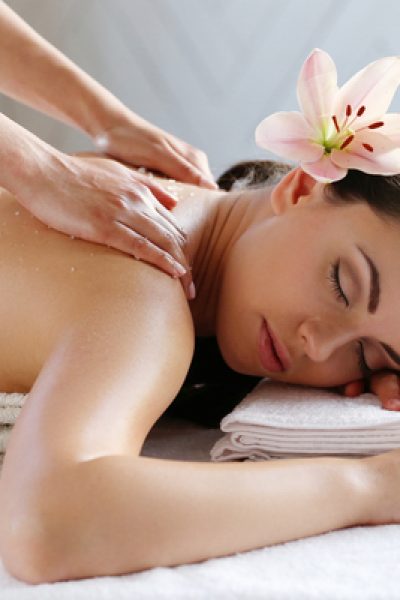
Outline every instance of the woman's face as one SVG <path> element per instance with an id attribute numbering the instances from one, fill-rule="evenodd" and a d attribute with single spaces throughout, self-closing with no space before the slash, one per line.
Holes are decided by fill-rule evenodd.
<path id="1" fill-rule="evenodd" d="M 223 356 L 231 368 L 243 373 L 262 376 L 285 382 L 319 386 L 335 386 L 366 376 L 360 369 L 358 354 L 362 343 L 366 364 L 373 370 L 400 367 L 386 352 L 380 342 L 390 346 L 400 354 L 400 311 L 396 303 L 400 295 L 400 223 L 385 221 L 372 212 L 366 203 L 351 203 L 339 207 L 327 203 L 323 196 L 323 186 L 310 181 L 300 185 L 296 178 L 306 177 L 297 169 L 276 187 L 271 198 L 274 215 L 248 228 L 234 246 L 226 262 L 217 314 L 217 337 Z M 260 360 L 259 339 L 263 318 L 286 349 L 290 362 L 288 370 L 276 372 L 268 371 Z M 371 277 L 379 289 L 379 305 L 370 307 L 371 271 L 366 256 L 370 257 L 379 275 Z M 334 281 L 335 272 L 338 277 L 338 290 Z M 304 193 L 304 185 L 308 186 L 308 193 Z"/>

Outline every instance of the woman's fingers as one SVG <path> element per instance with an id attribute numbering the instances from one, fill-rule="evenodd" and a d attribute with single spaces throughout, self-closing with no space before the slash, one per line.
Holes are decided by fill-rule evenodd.
<path id="1" fill-rule="evenodd" d="M 343 386 L 344 387 L 343 392 L 347 397 L 355 397 L 361 394 L 365 391 L 366 385 L 364 380 L 363 379 L 359 379 L 348 383 Z"/>
<path id="2" fill-rule="evenodd" d="M 362 379 L 352 381 L 339 388 L 341 392 L 348 397 L 354 397 L 359 395 L 368 389 L 368 384 L 369 382 L 369 390 L 373 393 L 377 395 L 383 408 L 389 410 L 400 410 L 400 398 L 399 377 L 391 371 L 381 370 L 372 374 L 368 382 Z"/>
<path id="3" fill-rule="evenodd" d="M 399 376 L 391 371 L 382 370 L 375 373 L 371 376 L 370 387 L 372 392 L 378 396 L 384 409 L 391 410 L 400 410 L 400 401 Z"/>

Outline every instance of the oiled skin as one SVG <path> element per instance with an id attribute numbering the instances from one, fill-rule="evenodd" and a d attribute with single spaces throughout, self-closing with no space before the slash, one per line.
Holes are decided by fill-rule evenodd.
<path id="1" fill-rule="evenodd" d="M 6 192 L 1 197 L 0 277 L 4 288 L 0 308 L 3 336 L 0 387 L 8 391 L 31 391 L 11 436 L 0 482 L 0 551 L 4 564 L 13 575 L 29 583 L 131 572 L 153 567 L 202 560 L 363 523 L 377 522 L 376 468 L 367 461 L 329 458 L 258 463 L 204 464 L 143 458 L 138 455 L 146 435 L 182 386 L 193 353 L 195 330 L 192 315 L 180 284 L 159 271 L 109 248 L 69 238 L 45 227 L 20 208 Z M 187 187 L 175 212 L 186 229 L 202 218 L 201 209 Z M 392 519 L 388 508 L 381 517 L 382 522 Z M 196 235 L 190 252 L 196 252 Z"/>

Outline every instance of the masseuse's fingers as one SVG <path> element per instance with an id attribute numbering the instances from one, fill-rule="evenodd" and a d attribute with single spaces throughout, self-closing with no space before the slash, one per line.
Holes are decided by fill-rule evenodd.
<path id="1" fill-rule="evenodd" d="M 371 391 L 379 397 L 382 407 L 388 410 L 400 411 L 400 401 L 399 378 L 394 372 L 382 370 L 374 373 L 370 379 L 370 385 Z"/>
<path id="2" fill-rule="evenodd" d="M 196 183 L 204 187 L 208 187 L 216 190 L 218 186 L 214 183 L 212 173 L 209 166 L 207 155 L 202 151 L 173 136 L 168 135 L 167 139 L 170 155 L 173 156 L 179 165 L 180 172 L 184 178 L 178 177 L 183 181 L 190 183 Z"/>
<path id="3" fill-rule="evenodd" d="M 133 112 L 125 111 L 113 126 L 95 136 L 94 141 L 98 149 L 110 156 L 132 166 L 141 166 L 158 171 L 174 179 L 212 189 L 218 189 L 211 172 L 205 153 L 144 120 Z"/>
<path id="4" fill-rule="evenodd" d="M 152 178 L 144 174 L 142 174 L 137 171 L 132 171 L 132 178 L 136 181 L 143 183 L 152 193 L 155 198 L 165 207 L 169 210 L 173 209 L 177 203 L 177 199 L 171 194 L 164 190 L 162 186 L 155 182 L 154 182 Z M 181 231 L 182 235 L 184 233 L 179 227 L 175 220 L 171 219 L 177 229 Z"/>
<path id="5" fill-rule="evenodd" d="M 34 216 L 47 225 L 68 235 L 111 247 L 154 265 L 173 277 L 186 277 L 182 282 L 188 299 L 193 297 L 190 290 L 191 274 L 188 262 L 183 251 L 186 241 L 186 236 L 173 217 L 155 197 L 150 190 L 133 176 L 130 169 L 115 161 L 97 156 L 71 156 L 60 154 L 59 169 L 43 169 L 44 177 L 38 181 L 37 189 L 30 188 L 29 209 Z"/>
<path id="6" fill-rule="evenodd" d="M 160 209 L 165 210 L 162 206 L 151 212 L 132 212 L 132 219 L 134 223 L 134 229 L 124 215 L 124 221 L 116 219 L 108 234 L 108 244 L 133 255 L 136 259 L 146 261 L 174 277 L 180 277 L 183 288 L 188 299 L 194 299 L 194 289 L 190 265 L 183 251 L 186 242 L 185 238 L 178 233 L 170 223 L 159 214 Z"/>
<path id="7" fill-rule="evenodd" d="M 137 260 L 142 260 L 149 263 L 176 278 L 180 277 L 185 292 L 188 299 L 192 299 L 192 294 L 189 288 L 190 284 L 187 284 L 187 277 L 183 281 L 183 275 L 190 272 L 189 265 L 181 266 L 185 261 L 183 257 L 180 262 L 173 259 L 170 253 L 162 250 L 159 246 L 154 244 L 122 223 L 115 221 L 114 226 L 115 239 L 111 235 L 109 239 L 113 247 L 125 252 L 128 247 L 130 250 L 130 254 L 134 255 Z"/>

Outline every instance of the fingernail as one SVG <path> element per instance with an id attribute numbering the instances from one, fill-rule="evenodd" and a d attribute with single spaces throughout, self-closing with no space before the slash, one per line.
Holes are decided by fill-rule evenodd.
<path id="1" fill-rule="evenodd" d="M 394 398 L 386 401 L 387 405 L 392 409 L 396 410 L 400 410 L 400 399 Z"/>
<path id="2" fill-rule="evenodd" d="M 189 295 L 189 300 L 193 300 L 196 296 L 196 292 L 194 283 L 192 282 L 189 287 L 188 291 Z"/>
<path id="3" fill-rule="evenodd" d="M 218 189 L 218 187 L 216 183 L 211 179 L 203 177 L 201 177 L 201 180 L 200 185 L 204 187 L 208 187 L 212 189 Z"/>
<path id="4" fill-rule="evenodd" d="M 180 264 L 176 262 L 175 261 L 173 266 L 174 266 L 177 276 L 180 277 L 184 275 L 187 271 L 187 269 L 185 268 Z"/>

